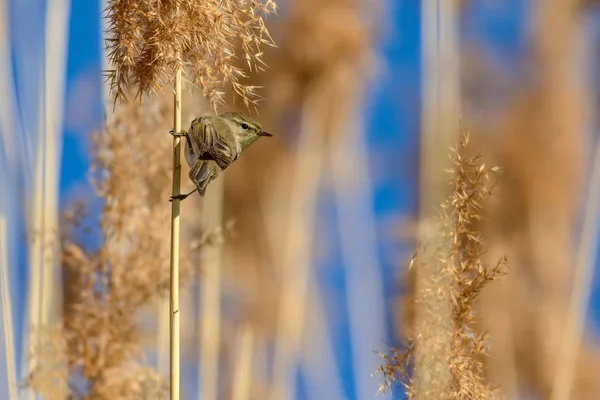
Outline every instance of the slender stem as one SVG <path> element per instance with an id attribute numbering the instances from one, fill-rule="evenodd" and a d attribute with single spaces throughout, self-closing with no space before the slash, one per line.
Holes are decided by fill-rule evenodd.
<path id="1" fill-rule="evenodd" d="M 562 340 L 560 358 L 557 364 L 556 375 L 553 386 L 552 400 L 570 399 L 575 374 L 577 358 L 581 351 L 581 345 L 593 282 L 594 268 L 596 264 L 596 246 L 598 234 L 598 218 L 600 214 L 600 141 L 597 142 L 585 212 L 583 218 L 583 230 L 578 250 L 574 281 Z"/>
<path id="2" fill-rule="evenodd" d="M 305 319 L 307 288 L 311 272 L 312 250 L 312 234 L 314 230 L 317 194 L 322 174 L 323 154 L 323 133 L 326 128 L 327 105 L 329 98 L 316 91 L 312 91 L 304 101 L 299 135 L 300 141 L 296 151 L 292 175 L 290 180 L 287 222 L 283 235 L 283 254 L 277 255 L 281 268 L 282 284 L 280 306 L 277 318 L 277 332 L 273 360 L 273 373 L 270 400 L 286 400 L 291 399 L 294 365 L 300 352 L 305 330 Z"/>
<path id="3" fill-rule="evenodd" d="M 6 220 L 4 215 L 0 213 L 0 297 L 2 305 L 4 339 L 5 349 L 6 376 L 9 396 L 10 400 L 17 400 L 17 381 L 15 371 L 16 367 L 14 353 L 13 326 L 12 309 L 8 278 L 8 259 L 7 254 L 8 250 L 7 245 Z"/>
<path id="4" fill-rule="evenodd" d="M 66 69 L 66 54 L 68 35 L 68 25 L 71 0 L 56 0 L 48 2 L 46 13 L 46 24 L 44 56 L 44 87 L 43 91 L 44 117 L 44 183 L 44 201 L 42 241 L 41 288 L 41 302 L 40 307 L 42 324 L 47 324 L 60 320 L 63 308 L 62 301 L 62 280 L 58 265 L 58 253 L 60 245 L 58 238 L 58 191 L 60 171 L 60 161 L 62 152 L 63 96 L 65 91 Z"/>
<path id="5" fill-rule="evenodd" d="M 218 391 L 219 352 L 220 346 L 221 314 L 222 268 L 222 246 L 211 246 L 203 251 L 202 274 L 199 284 L 200 290 L 200 326 L 199 345 L 200 355 L 199 377 L 198 381 L 201 385 L 199 398 L 203 400 L 215 400 L 219 398 Z M 204 230 L 210 232 L 222 226 L 223 214 L 224 182 L 224 175 L 212 182 L 211 190 L 207 194 L 203 205 L 202 218 Z"/>
<path id="6" fill-rule="evenodd" d="M 414 379 L 415 399 L 420 400 L 436 399 L 448 390 L 452 377 L 446 356 L 441 353 L 450 351 L 452 326 L 451 304 L 448 300 L 431 296 L 423 299 L 424 293 L 439 291 L 449 284 L 448 280 L 440 275 L 443 265 L 437 260 L 435 249 L 446 248 L 449 244 L 448 238 L 441 235 L 435 225 L 435 209 L 449 193 L 448 177 L 442 172 L 450 166 L 446 151 L 458 140 L 460 96 L 458 88 L 459 70 L 457 33 L 457 1 L 430 0 L 421 2 L 421 27 L 422 31 L 421 54 L 423 67 L 420 166 L 419 221 L 418 233 L 420 242 L 427 244 L 419 258 L 424 261 L 417 269 L 415 292 L 417 297 L 414 325 L 420 340 L 415 352 Z"/>
<path id="7" fill-rule="evenodd" d="M 254 340 L 254 328 L 248 323 L 239 326 L 237 331 L 236 346 L 233 382 L 232 387 L 232 400 L 246 400 L 250 399 L 253 370 Z"/>
<path id="8" fill-rule="evenodd" d="M 32 199 L 30 203 L 28 230 L 31 235 L 29 249 L 28 281 L 27 302 L 28 322 L 22 345 L 21 355 L 22 359 L 22 375 L 26 376 L 36 369 L 36 358 L 29 357 L 30 349 L 36 347 L 34 331 L 41 323 L 40 319 L 41 311 L 41 274 L 43 238 L 41 234 L 43 227 L 43 200 L 44 175 L 43 171 L 44 165 L 44 135 L 38 132 L 38 142 L 35 149 L 36 157 L 33 161 L 35 165 L 33 175 Z M 38 97 L 38 126 L 41 126 L 44 117 L 43 96 Z M 36 399 L 35 392 L 27 386 L 23 391 L 22 397 L 28 400 Z"/>
<path id="9" fill-rule="evenodd" d="M 346 97 L 338 101 L 334 109 L 330 112 L 332 133 L 325 158 L 330 162 L 336 208 L 340 251 L 346 285 L 346 302 L 348 309 L 349 332 L 351 345 L 351 355 L 357 398 L 368 398 L 377 393 L 379 382 L 373 379 L 364 379 L 377 368 L 378 360 L 373 357 L 373 350 L 382 345 L 382 339 L 385 335 L 385 309 L 381 276 L 377 251 L 377 233 L 370 196 L 369 168 L 366 151 L 368 147 L 361 130 L 360 100 L 364 95 L 358 90 L 348 88 Z"/>
<path id="10" fill-rule="evenodd" d="M 315 275 L 309 277 L 307 289 L 308 294 L 306 308 L 311 311 L 307 314 L 305 337 L 303 337 L 301 353 L 299 357 L 301 371 L 306 377 L 306 399 L 344 399 L 342 382 L 335 359 L 334 346 L 334 334 L 329 326 L 328 318 L 324 301 L 327 301 L 327 296 L 319 287 Z M 365 398 L 372 398 L 371 395 Z"/>
<path id="11" fill-rule="evenodd" d="M 174 199 L 172 203 L 171 228 L 170 284 L 170 400 L 179 400 L 180 368 L 180 325 L 179 302 L 179 239 L 180 227 L 180 200 Z M 181 137 L 173 136 L 173 165 L 172 196 L 180 195 L 181 177 Z M 181 80 L 182 72 L 180 67 L 176 73 L 174 87 L 174 131 L 178 133 L 181 129 Z"/>

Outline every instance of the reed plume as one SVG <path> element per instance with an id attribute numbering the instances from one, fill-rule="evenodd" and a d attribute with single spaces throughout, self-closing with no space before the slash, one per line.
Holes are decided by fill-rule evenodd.
<path id="1" fill-rule="evenodd" d="M 38 360 L 36 369 L 31 371 L 27 384 L 39 393 L 46 396 L 57 391 L 53 386 L 58 382 L 63 394 L 83 399 L 129 398 L 133 399 L 164 398 L 167 394 L 168 386 L 162 377 L 148 363 L 142 345 L 145 320 L 143 311 L 169 292 L 169 280 L 167 270 L 169 254 L 165 241 L 169 228 L 170 212 L 164 205 L 169 195 L 167 166 L 170 161 L 162 156 L 169 148 L 168 141 L 159 140 L 168 126 L 169 107 L 163 101 L 144 99 L 144 105 L 133 103 L 117 106 L 111 122 L 103 132 L 92 135 L 94 141 L 92 179 L 98 195 L 104 200 L 98 224 L 103 239 L 98 250 L 91 250 L 82 243 L 81 230 L 64 230 L 62 244 L 62 261 L 66 278 L 65 319 L 58 327 L 51 326 L 40 332 L 42 345 L 33 349 L 33 357 Z M 195 252 L 203 243 L 212 239 L 208 235 L 203 239 L 198 236 L 185 237 L 187 245 L 182 247 L 182 279 L 187 283 L 194 274 Z M 78 212 L 71 208 L 72 229 L 79 223 Z"/>
<path id="2" fill-rule="evenodd" d="M 199 87 L 214 109 L 224 101 L 223 96 L 225 89 L 232 88 L 248 106 L 257 100 L 256 86 L 241 84 L 242 79 L 247 77 L 248 71 L 263 69 L 261 45 L 274 45 L 261 15 L 276 13 L 276 4 L 271 0 L 258 1 L 228 0 L 218 2 L 214 1 L 175 0 L 170 2 L 109 0 L 106 10 L 106 17 L 109 21 L 106 40 L 109 63 L 111 67 L 107 74 L 115 101 L 126 97 L 126 90 L 135 88 L 138 96 L 149 93 L 156 93 L 159 88 L 172 85 L 173 78 L 181 68 L 187 89 Z M 240 43 L 241 54 L 236 55 L 235 46 Z"/>
<path id="3" fill-rule="evenodd" d="M 468 136 L 463 136 L 458 147 L 452 150 L 452 164 L 451 195 L 441 203 L 436 225 L 438 234 L 445 239 L 421 243 L 411 261 L 410 269 L 414 275 L 419 276 L 419 270 L 432 263 L 438 264 L 438 274 L 424 274 L 427 278 L 417 292 L 413 294 L 414 306 L 422 308 L 421 312 L 433 316 L 426 319 L 416 319 L 409 328 L 407 349 L 393 349 L 391 355 L 382 355 L 385 362 L 377 370 L 385 379 L 379 390 L 387 391 L 395 381 L 404 384 L 408 398 L 457 399 L 487 399 L 496 398 L 497 394 L 487 383 L 482 360 L 486 355 L 486 334 L 480 330 L 474 307 L 482 289 L 490 282 L 498 279 L 506 264 L 504 257 L 492 265 L 484 263 L 485 242 L 476 225 L 482 214 L 482 204 L 492 193 L 491 175 L 499 171 L 497 167 L 490 168 L 483 163 L 481 154 L 470 156 L 468 150 Z M 432 347 L 428 351 L 437 358 L 430 364 L 418 365 L 429 360 L 417 357 L 419 347 L 425 345 Z M 436 374 L 435 365 L 445 364 L 450 372 L 450 380 Z M 450 306 L 451 330 L 438 307 Z M 425 252 L 422 248 L 434 246 Z M 420 374 L 429 374 L 425 378 Z"/>
<path id="4" fill-rule="evenodd" d="M 597 375 L 600 368 L 600 354 L 597 344 L 588 333 L 578 346 L 566 348 L 567 358 L 561 358 L 560 346 L 565 337 L 569 296 L 578 296 L 571 291 L 576 248 L 579 235 L 577 227 L 581 217 L 580 211 L 587 149 L 591 149 L 588 132 L 592 119 L 590 106 L 593 102 L 586 72 L 588 46 L 582 16 L 587 10 L 577 1 L 550 1 L 537 4 L 533 11 L 530 50 L 524 64 L 526 74 L 516 76 L 511 85 L 504 85 L 505 102 L 496 105 L 474 128 L 487 156 L 505 168 L 494 200 L 486 206 L 488 213 L 481 223 L 483 231 L 489 239 L 489 260 L 508 253 L 511 261 L 511 274 L 482 293 L 481 304 L 482 325 L 490 332 L 491 350 L 486 369 L 491 383 L 499 386 L 506 397 L 516 397 L 527 393 L 542 399 L 551 399 L 553 387 L 569 387 L 567 398 L 592 399 L 598 391 Z M 488 76 L 478 82 L 480 94 L 490 90 L 490 82 L 499 82 L 491 68 L 485 67 Z M 480 112 L 476 106 L 469 118 L 473 122 Z M 579 303 L 577 314 L 588 305 Z M 577 360 L 570 368 L 568 358 Z M 495 122 L 490 124 L 491 112 Z"/>
<path id="5" fill-rule="evenodd" d="M 218 104 L 223 103 L 223 88 L 230 87 L 238 94 L 246 105 L 256 104 L 255 87 L 239 83 L 247 75 L 236 62 L 239 58 L 249 70 L 262 68 L 261 44 L 274 45 L 260 15 L 276 12 L 276 4 L 271 0 L 246 2 L 242 0 L 208 1 L 176 0 L 168 3 L 151 1 L 133 2 L 122 0 L 110 0 L 107 7 L 108 29 L 107 47 L 109 63 L 112 69 L 107 72 L 115 102 L 121 98 L 125 98 L 125 91 L 130 87 L 136 87 L 138 97 L 144 94 L 155 93 L 159 87 L 173 83 L 174 100 L 173 131 L 181 132 L 181 94 L 183 81 L 189 83 L 188 88 L 201 87 L 215 112 Z M 174 199 L 171 206 L 170 307 L 170 399 L 179 399 L 180 361 L 179 256 L 180 199 Z M 172 152 L 172 196 L 180 195 L 181 177 L 181 139 L 174 136 Z M 242 50 L 241 56 L 236 58 L 234 46 L 239 43 Z"/>

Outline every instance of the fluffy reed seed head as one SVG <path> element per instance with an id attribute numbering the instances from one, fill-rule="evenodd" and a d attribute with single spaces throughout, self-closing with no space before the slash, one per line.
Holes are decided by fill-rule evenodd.
<path id="1" fill-rule="evenodd" d="M 263 67 L 261 45 L 275 45 L 260 15 L 276 14 L 276 4 L 271 0 L 174 0 L 170 1 L 144 0 L 139 1 L 119 0 L 109 0 L 105 11 L 108 21 L 106 44 L 109 62 L 114 68 L 106 72 L 115 101 L 126 98 L 125 94 L 131 86 L 137 87 L 137 95 L 156 93 L 158 88 L 171 85 L 177 69 L 181 67 L 184 80 L 189 83 L 188 87 L 200 87 L 214 110 L 223 100 L 224 90 L 229 86 L 240 96 L 246 106 L 254 105 L 258 99 L 254 86 L 239 83 L 247 75 L 237 61 L 242 61 L 250 71 L 259 69 Z M 242 51 L 241 57 L 237 57 L 234 50 L 239 43 Z"/>
<path id="2" fill-rule="evenodd" d="M 487 265 L 482 261 L 485 250 L 483 238 L 476 229 L 476 222 L 481 218 L 483 201 L 492 194 L 489 183 L 491 174 L 499 171 L 498 167 L 488 168 L 481 160 L 481 154 L 472 157 L 467 154 L 468 136 L 464 136 L 457 148 L 452 150 L 453 169 L 449 171 L 452 175 L 453 192 L 441 205 L 439 220 L 440 234 L 450 238 L 451 246 L 425 253 L 421 249 L 429 243 L 423 243 L 417 250 L 411 261 L 411 268 L 425 268 L 432 263 L 438 263 L 441 274 L 429 278 L 423 290 L 416 295 L 416 302 L 429 313 L 437 314 L 437 310 L 427 306 L 438 303 L 429 300 L 445 298 L 451 306 L 453 332 L 441 332 L 447 325 L 432 319 L 414 327 L 405 350 L 392 349 L 392 355 L 381 355 L 385 362 L 377 370 L 384 378 L 380 391 L 389 390 L 394 382 L 402 382 L 409 399 L 420 398 L 459 399 L 489 399 L 498 398 L 496 393 L 485 382 L 482 358 L 486 355 L 486 334 L 478 332 L 472 307 L 478 295 L 487 283 L 498 278 L 507 262 L 503 257 L 497 264 Z M 415 357 L 417 347 L 424 343 L 435 346 L 438 335 L 450 335 L 451 341 L 442 341 L 434 353 L 450 366 L 451 379 L 444 387 L 443 393 L 429 393 L 427 388 L 418 386 L 419 377 L 412 374 L 418 361 Z M 450 348 L 445 348 L 444 343 L 451 343 Z M 425 260 L 424 254 L 431 254 Z"/>
<path id="3" fill-rule="evenodd" d="M 65 276 L 65 313 L 59 327 L 41 327 L 39 345 L 31 350 L 37 365 L 24 383 L 45 398 L 64 398 L 68 395 L 76 399 L 144 399 L 167 398 L 167 385 L 162 376 L 153 369 L 146 358 L 142 340 L 148 336 L 153 320 L 146 314 L 153 303 L 169 294 L 169 246 L 170 212 L 168 208 L 170 160 L 163 156 L 170 148 L 169 141 L 160 140 L 170 126 L 172 100 L 167 96 L 138 103 L 119 104 L 110 123 L 103 132 L 92 135 L 93 143 L 91 180 L 103 201 L 96 230 L 100 232 L 102 241 L 97 249 L 91 251 L 81 238 L 82 226 L 75 232 L 63 231 L 61 258 Z M 199 250 L 205 246 L 218 244 L 225 232 L 197 232 L 193 223 L 182 223 L 183 237 L 181 275 L 182 287 L 190 282 L 197 269 Z M 66 227 L 75 227 L 81 222 L 82 210 L 77 207 L 68 207 L 66 215 L 70 220 Z M 187 100 L 188 107 L 198 109 L 199 105 Z"/>

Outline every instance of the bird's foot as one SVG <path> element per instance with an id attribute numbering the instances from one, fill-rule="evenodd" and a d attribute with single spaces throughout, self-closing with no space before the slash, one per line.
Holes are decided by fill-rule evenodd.
<path id="1" fill-rule="evenodd" d="M 169 134 L 175 137 L 185 137 L 187 136 L 187 132 L 183 131 L 178 133 L 173 130 L 171 130 L 170 129 Z"/>
<path id="2" fill-rule="evenodd" d="M 197 188 L 192 191 L 186 194 L 182 194 L 171 196 L 169 200 L 171 203 L 173 200 L 177 200 L 181 201 L 185 199 L 190 195 L 198 190 Z"/>
<path id="3" fill-rule="evenodd" d="M 179 195 L 171 196 L 169 200 L 171 203 L 173 200 L 177 200 L 181 201 L 185 199 L 190 195 L 188 194 L 181 194 Z"/>

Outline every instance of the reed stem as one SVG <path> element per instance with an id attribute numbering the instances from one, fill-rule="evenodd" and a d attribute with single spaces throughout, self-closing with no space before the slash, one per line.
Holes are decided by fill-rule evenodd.
<path id="1" fill-rule="evenodd" d="M 559 400 L 571 398 L 574 379 L 576 375 L 577 359 L 581 351 L 581 345 L 584 334 L 586 318 L 594 277 L 594 267 L 596 263 L 596 246 L 598 235 L 598 218 L 600 214 L 600 141 L 597 141 L 590 180 L 588 196 L 583 221 L 583 226 L 577 258 L 574 282 L 562 338 L 561 351 L 552 391 L 552 400 Z"/>
<path id="2" fill-rule="evenodd" d="M 219 399 L 218 390 L 218 383 L 221 319 L 222 261 L 222 247 L 218 245 L 207 248 L 203 253 L 202 269 L 203 273 L 199 280 L 200 294 L 200 327 L 199 344 L 200 354 L 199 377 L 198 381 L 201 385 L 199 398 L 203 400 L 215 400 Z M 206 195 L 203 207 L 202 216 L 205 231 L 209 232 L 218 229 L 222 226 L 223 219 L 224 175 L 212 182 L 211 190 Z"/>
<path id="3" fill-rule="evenodd" d="M 12 309 L 8 278 L 8 251 L 7 242 L 8 244 L 6 225 L 6 219 L 4 215 L 0 213 L 0 296 L 2 307 L 5 354 L 5 360 L 6 376 L 8 388 L 9 400 L 17 400 L 17 382 L 15 370 L 16 366 L 14 352 L 13 328 Z"/>
<path id="4" fill-rule="evenodd" d="M 179 302 L 179 244 L 180 222 L 180 200 L 174 198 L 172 202 L 171 221 L 171 241 L 170 264 L 170 400 L 179 400 L 180 369 L 180 325 Z M 180 194 L 181 179 L 181 138 L 173 135 L 173 162 L 172 195 L 176 196 Z M 176 71 L 174 87 L 174 132 L 181 132 L 181 83 L 182 71 L 180 66 Z"/>

